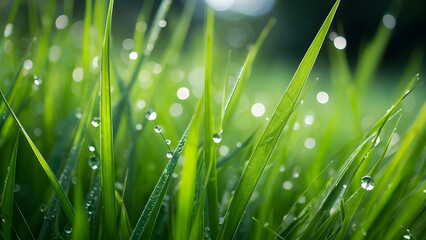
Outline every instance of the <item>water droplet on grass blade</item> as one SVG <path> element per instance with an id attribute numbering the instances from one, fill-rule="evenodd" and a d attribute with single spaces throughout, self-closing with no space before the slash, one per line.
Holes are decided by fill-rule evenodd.
<path id="1" fill-rule="evenodd" d="M 90 152 L 94 152 L 95 151 L 95 147 L 93 146 L 88 146 L 88 148 Z"/>
<path id="2" fill-rule="evenodd" d="M 373 179 L 369 176 L 363 176 L 361 180 L 361 184 L 362 188 L 363 188 L 369 191 L 370 189 L 371 191 L 374 187 L 374 183 Z"/>
<path id="3" fill-rule="evenodd" d="M 94 117 L 92 121 L 91 122 L 92 126 L 97 127 L 95 128 L 99 127 L 100 123 L 100 118 L 98 117 Z"/>
<path id="4" fill-rule="evenodd" d="M 64 228 L 64 232 L 67 234 L 71 234 L 72 230 L 73 229 L 69 226 L 67 226 Z"/>
<path id="5" fill-rule="evenodd" d="M 166 157 L 170 159 L 171 158 L 173 157 L 173 152 L 172 151 L 168 151 L 166 155 Z"/>
<path id="6" fill-rule="evenodd" d="M 41 204 L 40 206 L 40 210 L 41 212 L 45 212 L 47 209 L 47 208 L 46 204 Z"/>
<path id="7" fill-rule="evenodd" d="M 214 133 L 213 136 L 213 141 L 216 143 L 220 143 L 222 141 L 222 137 L 220 133 Z"/>
<path id="8" fill-rule="evenodd" d="M 147 119 L 147 120 L 151 121 L 156 119 L 157 115 L 157 113 L 151 109 L 151 110 L 148 111 L 145 116 Z"/>
<path id="9" fill-rule="evenodd" d="M 155 126 L 154 129 L 155 132 L 157 133 L 161 133 L 161 128 L 159 126 Z"/>
<path id="10" fill-rule="evenodd" d="M 89 166 L 94 170 L 98 168 L 99 166 L 99 160 L 96 155 L 93 155 L 89 157 L 88 162 Z"/>
<path id="11" fill-rule="evenodd" d="M 36 75 L 34 75 L 34 84 L 37 86 L 41 85 L 42 82 L 40 78 Z"/>
<path id="12" fill-rule="evenodd" d="M 404 234 L 406 235 L 403 235 L 404 239 L 410 239 L 411 238 L 408 234 Z"/>
<path id="13" fill-rule="evenodd" d="M 165 141 L 167 145 L 170 145 L 171 144 L 171 140 L 167 140 Z"/>

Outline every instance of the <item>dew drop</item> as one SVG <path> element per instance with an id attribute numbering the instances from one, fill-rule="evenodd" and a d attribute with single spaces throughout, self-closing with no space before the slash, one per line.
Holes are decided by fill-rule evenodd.
<path id="1" fill-rule="evenodd" d="M 147 120 L 151 121 L 156 119 L 157 115 L 157 113 L 151 109 L 146 113 L 145 118 L 146 116 Z"/>
<path id="2" fill-rule="evenodd" d="M 403 235 L 404 239 L 410 239 L 411 238 L 408 234 L 404 234 L 406 235 Z"/>
<path id="3" fill-rule="evenodd" d="M 285 190 L 291 190 L 293 187 L 293 183 L 290 181 L 285 181 L 282 186 Z"/>
<path id="4" fill-rule="evenodd" d="M 94 170 L 98 168 L 99 166 L 99 160 L 96 155 L 93 155 L 89 157 L 88 162 L 89 166 Z"/>
<path id="5" fill-rule="evenodd" d="M 155 132 L 157 133 L 161 133 L 161 128 L 159 126 L 155 126 L 154 129 Z"/>
<path id="6" fill-rule="evenodd" d="M 91 122 L 92 126 L 97 127 L 95 128 L 99 127 L 100 123 L 100 118 L 98 117 L 94 117 Z"/>
<path id="7" fill-rule="evenodd" d="M 220 143 L 222 141 L 222 137 L 220 133 L 214 133 L 213 136 L 213 141 L 216 143 Z"/>
<path id="8" fill-rule="evenodd" d="M 166 157 L 170 159 L 171 158 L 173 157 L 173 152 L 172 151 L 168 151 L 166 155 Z"/>
<path id="9" fill-rule="evenodd" d="M 67 234 L 71 234 L 72 230 L 73 229 L 69 226 L 67 226 L 64 228 L 64 232 Z"/>
<path id="10" fill-rule="evenodd" d="M 266 221 L 263 225 L 264 228 L 267 228 L 269 225 L 268 221 L 267 223 Z"/>
<path id="11" fill-rule="evenodd" d="M 87 209 L 86 209 L 89 215 L 91 215 L 95 213 L 95 208 L 91 203 L 88 207 L 87 205 Z"/>
<path id="12" fill-rule="evenodd" d="M 88 146 L 88 148 L 90 152 L 94 152 L 95 151 L 95 147 L 93 146 Z"/>
<path id="13" fill-rule="evenodd" d="M 34 75 L 34 84 L 37 86 L 41 85 L 42 82 L 40 78 L 39 79 L 37 75 Z"/>
<path id="14" fill-rule="evenodd" d="M 41 212 L 45 212 L 47 209 L 47 208 L 46 204 L 41 204 L 40 206 L 40 210 Z"/>
<path id="15" fill-rule="evenodd" d="M 167 145 L 170 145 L 171 144 L 171 140 L 167 140 L 165 141 Z"/>
<path id="16" fill-rule="evenodd" d="M 13 190 L 15 193 L 20 191 L 20 185 L 18 184 L 14 184 L 14 189 Z"/>
<path id="17" fill-rule="evenodd" d="M 361 184 L 362 188 L 363 188 L 369 191 L 370 189 L 371 191 L 374 187 L 374 183 L 373 179 L 369 176 L 363 176 L 361 180 Z"/>

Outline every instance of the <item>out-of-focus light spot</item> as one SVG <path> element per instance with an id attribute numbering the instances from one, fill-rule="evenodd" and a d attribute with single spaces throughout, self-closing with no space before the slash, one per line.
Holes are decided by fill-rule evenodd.
<path id="1" fill-rule="evenodd" d="M 304 204 L 306 201 L 306 197 L 305 196 L 301 196 L 298 201 L 299 204 Z"/>
<path id="2" fill-rule="evenodd" d="M 394 145 L 398 143 L 400 139 L 400 137 L 398 133 L 394 133 L 391 140 L 390 145 Z"/>
<path id="3" fill-rule="evenodd" d="M 389 29 L 394 29 L 395 25 L 396 25 L 396 21 L 395 17 L 390 14 L 385 14 L 382 19 L 382 21 L 385 27 Z"/>
<path id="4" fill-rule="evenodd" d="M 370 127 L 374 124 L 375 120 L 374 117 L 370 116 L 371 115 L 366 115 L 368 116 L 363 117 L 361 121 L 361 127 L 362 129 L 366 129 Z"/>
<path id="5" fill-rule="evenodd" d="M 235 48 L 239 48 L 244 46 L 246 44 L 247 40 L 247 36 L 243 29 L 242 29 L 238 27 L 234 27 L 229 31 L 227 39 L 229 44 L 233 47 Z"/>
<path id="6" fill-rule="evenodd" d="M 140 131 L 141 129 L 142 131 L 142 124 L 138 123 L 140 124 L 136 124 L 136 128 L 135 126 L 136 130 Z"/>
<path id="7" fill-rule="evenodd" d="M 127 38 L 123 40 L 122 44 L 123 48 L 129 50 L 133 49 L 134 45 L 134 43 L 133 39 L 129 38 Z"/>
<path id="8" fill-rule="evenodd" d="M 235 1 L 229 8 L 230 10 L 243 14 L 253 16 L 258 16 L 266 13 L 270 11 L 274 5 L 275 1 L 276 0 L 235 0 Z M 211 0 L 214 1 L 216 0 Z"/>
<path id="9" fill-rule="evenodd" d="M 7 39 L 5 42 L 4 47 L 4 51 L 6 54 L 10 54 L 12 52 L 13 48 L 13 42 L 11 40 Z"/>
<path id="10" fill-rule="evenodd" d="M 337 36 L 339 37 L 335 37 L 334 42 L 333 40 L 334 44 L 334 45 L 337 49 L 342 50 L 346 48 L 347 44 L 347 43 L 346 39 L 342 36 Z"/>
<path id="11" fill-rule="evenodd" d="M 145 108 L 146 104 L 146 102 L 145 101 L 141 99 L 142 100 L 138 100 L 136 104 L 137 109 L 141 110 L 141 109 Z"/>
<path id="12" fill-rule="evenodd" d="M 317 94 L 316 98 L 319 103 L 324 104 L 328 102 L 329 98 L 328 94 L 325 92 L 322 91 Z"/>
<path id="13" fill-rule="evenodd" d="M 218 11 L 223 11 L 228 9 L 234 4 L 235 0 L 206 0 L 207 4 L 215 10 Z"/>
<path id="14" fill-rule="evenodd" d="M 162 70 L 162 66 L 159 64 L 155 64 L 152 71 L 154 74 L 159 74 Z"/>
<path id="15" fill-rule="evenodd" d="M 147 52 L 148 51 L 152 51 L 154 47 L 155 46 L 151 43 L 148 43 L 146 47 Z"/>
<path id="16" fill-rule="evenodd" d="M 173 117 L 177 117 L 181 115 L 183 111 L 183 108 L 181 104 L 179 103 L 174 103 L 170 106 L 169 111 L 170 115 Z"/>
<path id="17" fill-rule="evenodd" d="M 92 61 L 92 67 L 93 69 L 97 69 L 99 66 L 99 57 L 97 56 L 95 56 Z"/>
<path id="18" fill-rule="evenodd" d="M 256 117 L 260 117 L 264 115 L 265 111 L 265 106 L 261 103 L 256 103 L 252 106 L 251 110 L 252 114 Z"/>
<path id="19" fill-rule="evenodd" d="M 179 88 L 177 91 L 177 96 L 180 100 L 184 100 L 188 98 L 190 94 L 190 93 L 189 89 L 185 87 L 181 87 L 183 88 Z"/>
<path id="20" fill-rule="evenodd" d="M 316 143 L 315 139 L 311 138 L 307 138 L 304 143 L 304 145 L 307 149 L 311 149 L 315 147 Z"/>
<path id="21" fill-rule="evenodd" d="M 333 41 L 334 41 L 337 36 L 338 38 L 338 34 L 335 32 L 330 32 L 329 37 L 330 40 Z"/>
<path id="22" fill-rule="evenodd" d="M 49 61 L 53 63 L 57 62 L 59 59 L 61 55 L 61 49 L 58 45 L 54 45 L 50 47 L 49 52 Z"/>
<path id="23" fill-rule="evenodd" d="M 10 23 L 6 25 L 4 32 L 4 37 L 8 37 L 12 34 L 13 30 L 13 25 Z"/>
<path id="24" fill-rule="evenodd" d="M 174 81 L 178 82 L 182 81 L 185 77 L 185 72 L 183 70 L 179 69 L 174 69 L 171 73 L 171 79 L 172 77 Z"/>
<path id="25" fill-rule="evenodd" d="M 282 186 L 285 190 L 291 190 L 293 187 L 293 183 L 290 181 L 285 181 Z"/>
<path id="26" fill-rule="evenodd" d="M 36 127 L 33 131 L 35 136 L 37 136 L 38 137 L 42 135 L 42 129 L 38 127 Z"/>
<path id="27" fill-rule="evenodd" d="M 139 21 L 138 23 L 137 21 L 136 28 L 135 26 L 136 31 L 141 33 L 145 32 L 147 28 L 147 24 L 143 21 Z"/>
<path id="28" fill-rule="evenodd" d="M 33 66 L 33 62 L 29 59 L 25 60 L 23 65 L 26 70 L 30 70 Z"/>
<path id="29" fill-rule="evenodd" d="M 294 130 L 298 130 L 300 128 L 300 124 L 297 122 L 295 122 L 293 128 Z"/>
<path id="30" fill-rule="evenodd" d="M 312 115 L 307 115 L 304 120 L 304 123 L 307 125 L 312 125 L 314 122 L 314 116 Z"/>
<path id="31" fill-rule="evenodd" d="M 84 68 L 79 67 L 77 69 L 76 67 L 73 71 L 72 76 L 74 80 L 74 81 L 78 82 L 82 81 L 84 76 L 83 69 Z"/>
<path id="32" fill-rule="evenodd" d="M 229 153 L 229 147 L 225 146 L 227 145 L 222 145 L 219 149 L 219 151 L 220 155 L 225 156 Z"/>
<path id="33" fill-rule="evenodd" d="M 138 56 L 137 52 L 133 52 L 135 51 L 131 52 L 129 55 L 129 57 L 131 60 L 135 60 L 139 57 Z"/>
<path id="34" fill-rule="evenodd" d="M 160 20 L 159 23 L 158 23 L 161 28 L 164 28 L 167 24 L 168 23 L 164 20 Z"/>
<path id="35" fill-rule="evenodd" d="M 58 16 L 55 22 L 55 26 L 59 29 L 64 29 L 68 24 L 68 16 L 64 15 L 59 15 L 61 16 Z"/>

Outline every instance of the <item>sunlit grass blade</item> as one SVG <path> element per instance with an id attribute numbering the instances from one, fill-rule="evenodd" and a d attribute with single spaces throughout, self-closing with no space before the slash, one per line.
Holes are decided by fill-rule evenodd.
<path id="1" fill-rule="evenodd" d="M 161 206 L 162 201 L 166 192 L 168 185 L 170 182 L 170 177 L 172 174 L 183 149 L 186 143 L 188 134 L 191 124 L 189 123 L 176 148 L 171 159 L 165 168 L 152 192 L 148 201 L 131 235 L 130 239 L 134 240 L 143 238 L 148 239 L 151 237 L 152 229 L 153 228 Z"/>
<path id="2" fill-rule="evenodd" d="M 225 215 L 225 219 L 222 228 L 220 232 L 219 239 L 231 239 L 234 235 L 243 216 L 244 211 L 255 188 L 272 153 L 286 123 L 292 112 L 315 61 L 337 8 L 340 1 L 337 0 L 305 55 L 279 104 L 255 148 L 235 190 L 235 194 L 231 202 Z"/>
<path id="3" fill-rule="evenodd" d="M 13 210 L 14 192 L 16 165 L 18 151 L 19 139 L 19 134 L 18 134 L 13 151 L 12 157 L 9 165 L 6 179 L 1 198 L 0 212 L 1 212 L 2 229 L 5 239 L 12 239 L 12 216 Z"/>
<path id="4" fill-rule="evenodd" d="M 90 239 L 96 239 L 98 232 L 97 233 L 99 219 L 98 214 L 100 210 L 101 200 L 101 185 L 100 176 L 101 175 L 97 174 L 93 177 L 93 182 L 84 200 L 85 209 L 86 209 L 88 215 L 89 225 L 90 235 Z"/>
<path id="5" fill-rule="evenodd" d="M 78 162 L 76 168 L 76 177 L 77 181 L 75 185 L 74 194 L 74 205 L 76 214 L 71 235 L 71 239 L 89 239 L 89 226 L 88 215 L 84 207 L 83 190 L 83 182 L 82 173 L 84 169 L 82 162 Z"/>
<path id="6" fill-rule="evenodd" d="M 177 203 L 176 224 L 176 239 L 189 239 L 190 231 L 192 226 L 191 222 L 192 214 L 194 210 L 194 201 L 188 201 L 188 199 L 194 199 L 195 193 L 196 175 L 198 155 L 198 147 L 201 119 L 203 106 L 200 101 L 197 106 L 188 135 L 187 142 L 183 154 L 185 160 L 182 169 L 182 175 Z"/>
<path id="7" fill-rule="evenodd" d="M 208 212 L 211 235 L 214 240 L 217 236 L 219 221 L 218 204 L 216 166 L 215 146 L 213 141 L 214 129 L 214 122 L 212 104 L 212 92 L 211 88 L 212 82 L 212 67 L 214 28 L 214 10 L 208 7 L 207 12 L 205 27 L 205 67 L 204 90 L 204 108 L 205 112 L 204 119 L 204 158 L 206 170 L 205 171 L 208 179 L 207 192 Z"/>
<path id="8" fill-rule="evenodd" d="M 113 126 L 111 110 L 111 92 L 110 69 L 110 48 L 111 22 L 114 0 L 110 0 L 108 10 L 102 54 L 101 65 L 100 88 L 100 151 L 101 179 L 103 215 L 102 214 L 104 234 L 106 238 L 115 239 L 117 232 L 116 233 L 117 217 L 115 203 L 115 190 L 114 186 L 115 180 L 115 172 L 114 155 L 113 151 L 114 147 L 113 142 Z"/>
<path id="9" fill-rule="evenodd" d="M 73 222 L 74 218 L 74 211 L 72 206 L 62 187 L 60 185 L 56 177 L 43 157 L 29 136 L 21 124 L 13 111 L 6 100 L 2 92 L 0 90 L 0 94 L 10 113 L 19 129 L 24 135 L 27 141 L 31 147 L 38 160 L 40 164 L 50 181 L 58 197 L 66 215 L 67 215 L 69 221 Z"/>
<path id="10" fill-rule="evenodd" d="M 276 22 L 276 18 L 271 18 L 266 25 L 259 36 L 255 43 L 251 48 L 247 56 L 243 66 L 235 84 L 234 85 L 229 94 L 225 104 L 222 110 L 222 117 L 221 121 L 224 122 L 220 125 L 224 125 L 225 128 L 227 123 L 231 118 L 231 115 L 235 112 L 234 109 L 238 102 L 248 79 L 251 73 L 253 63 L 260 48 L 269 33 Z"/>

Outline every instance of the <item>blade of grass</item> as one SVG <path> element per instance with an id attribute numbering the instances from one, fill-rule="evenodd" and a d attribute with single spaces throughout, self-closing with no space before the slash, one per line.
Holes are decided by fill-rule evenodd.
<path id="1" fill-rule="evenodd" d="M 219 239 L 231 239 L 234 235 L 243 216 L 245 209 L 265 167 L 272 153 L 286 123 L 292 112 L 315 61 L 330 25 L 340 1 L 337 0 L 305 55 L 279 104 L 255 148 L 235 190 L 235 194 L 231 202 L 225 215 L 225 219 L 219 235 Z"/>
<path id="2" fill-rule="evenodd" d="M 23 221 L 25 226 L 26 226 L 26 228 L 28 231 L 32 239 L 35 240 L 35 238 L 28 223 L 23 214 L 21 210 L 17 204 L 15 200 L 14 203 L 14 204 L 19 213 L 19 214 L 21 217 Z"/>
<path id="3" fill-rule="evenodd" d="M 151 194 L 149 199 L 132 233 L 130 239 L 134 240 L 143 238 L 145 239 L 149 239 L 161 206 L 162 201 L 166 192 L 168 185 L 170 182 L 170 177 L 176 165 L 182 151 L 186 143 L 188 134 L 191 124 L 189 123 L 176 148 L 173 154 L 172 158 L 167 165 L 160 177 L 154 189 Z"/>
<path id="4" fill-rule="evenodd" d="M 105 232 L 105 237 L 111 239 L 115 239 L 117 234 L 116 229 L 117 217 L 115 203 L 115 191 L 114 187 L 115 179 L 115 171 L 113 146 L 113 126 L 111 110 L 110 62 L 110 48 L 111 22 L 114 0 L 110 0 L 108 10 L 107 18 L 106 22 L 101 64 L 100 90 L 100 151 L 101 179 L 103 214 L 103 228 Z"/>
<path id="5" fill-rule="evenodd" d="M 60 185 L 56 177 L 43 157 L 21 124 L 13 111 L 9 105 L 2 92 L 0 90 L 0 94 L 10 113 L 19 129 L 24 135 L 27 141 L 30 145 L 40 164 L 46 174 L 54 189 L 58 197 L 66 215 L 69 221 L 73 223 L 74 217 L 74 211 L 72 206 L 62 187 Z"/>
<path id="6" fill-rule="evenodd" d="M 215 146 L 213 140 L 214 122 L 212 104 L 212 89 L 211 91 L 212 77 L 213 44 L 214 32 L 214 10 L 210 8 L 207 8 L 207 12 L 205 28 L 205 68 L 204 91 L 204 105 L 205 113 L 204 117 L 205 121 L 204 126 L 204 158 L 206 169 L 205 171 L 211 173 L 206 175 L 209 179 L 207 187 L 207 201 L 210 229 L 212 238 L 215 239 L 217 235 L 219 223 L 218 203 L 217 186 L 216 160 L 215 151 Z"/>
<path id="7" fill-rule="evenodd" d="M 241 96 L 243 90 L 250 75 L 253 63 L 260 48 L 269 33 L 276 22 L 276 18 L 271 18 L 266 25 L 259 36 L 254 45 L 250 50 L 236 82 L 233 87 L 229 95 L 223 108 L 222 119 L 220 120 L 224 122 L 220 124 L 225 127 L 231 118 L 232 114 L 234 113 L 233 109 L 237 104 Z"/>
<path id="8" fill-rule="evenodd" d="M 4 235 L 6 239 L 12 239 L 12 217 L 14 197 L 15 174 L 16 170 L 16 163 L 18 151 L 19 139 L 19 133 L 16 140 L 8 170 L 4 187 L 2 194 L 1 201 L 1 208 L 0 208 L 2 219 L 1 218 L 2 224 L 2 230 Z"/>
<path id="9" fill-rule="evenodd" d="M 185 160 L 184 161 L 182 169 L 182 176 L 178 195 L 176 219 L 176 239 L 189 239 L 192 217 L 194 206 L 194 202 L 188 199 L 195 199 L 195 187 L 198 153 L 198 145 L 202 112 L 202 105 L 200 100 L 199 102 L 194 115 L 193 122 L 188 134 L 188 140 L 183 155 Z"/>

